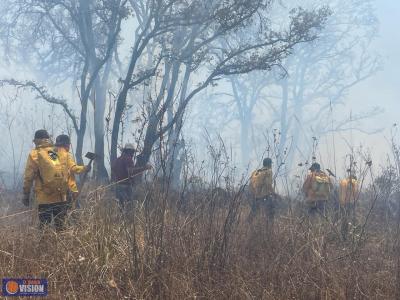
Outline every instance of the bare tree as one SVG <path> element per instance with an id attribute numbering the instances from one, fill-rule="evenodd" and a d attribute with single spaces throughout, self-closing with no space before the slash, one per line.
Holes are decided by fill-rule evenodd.
<path id="1" fill-rule="evenodd" d="M 83 145 L 87 124 L 88 105 L 92 102 L 94 109 L 95 152 L 104 158 L 104 130 L 106 95 L 114 62 L 119 73 L 123 73 L 120 90 L 117 94 L 113 115 L 107 116 L 107 122 L 112 122 L 110 159 L 116 158 L 121 123 L 127 108 L 127 97 L 141 85 L 151 86 L 146 101 L 146 123 L 142 148 L 137 160 L 137 165 L 142 166 L 148 162 L 155 142 L 165 136 L 170 150 L 182 139 L 180 135 L 187 106 L 196 95 L 225 76 L 248 73 L 257 70 L 269 70 L 282 62 L 296 44 L 314 40 L 317 32 L 329 13 L 325 8 L 317 11 L 293 10 L 289 18 L 290 23 L 286 29 L 268 27 L 272 0 L 207 1 L 161 0 L 145 0 L 137 1 L 107 0 L 75 1 L 61 0 L 51 1 L 9 0 L 2 3 L 5 13 L 0 32 L 2 46 L 7 50 L 13 49 L 8 59 L 33 63 L 41 68 L 41 73 L 51 78 L 53 83 L 60 84 L 72 78 L 81 85 L 78 92 L 81 104 L 77 113 L 69 97 L 54 97 L 46 87 L 31 80 L 27 81 L 11 79 L 5 80 L 2 84 L 12 84 L 20 88 L 30 88 L 40 97 L 50 103 L 60 105 L 68 115 L 77 135 L 77 159 L 81 162 Z M 135 22 L 129 23 L 128 28 L 135 32 L 126 70 L 119 58 L 120 53 L 119 42 L 122 38 L 120 34 L 122 20 L 126 17 L 135 17 Z M 107 176 L 103 158 L 96 165 L 96 172 L 99 177 Z M 178 152 L 169 151 L 168 157 L 171 167 Z M 34 30 L 26 32 L 27 23 Z"/>
<path id="2" fill-rule="evenodd" d="M 284 66 L 290 75 L 278 82 L 282 92 L 282 104 L 279 117 L 282 142 L 282 147 L 287 146 L 287 140 L 289 136 L 293 136 L 292 146 L 298 147 L 304 129 L 314 126 L 314 131 L 302 139 L 309 139 L 313 136 L 319 137 L 330 128 L 337 127 L 342 120 L 332 123 L 332 106 L 343 104 L 346 96 L 353 87 L 376 73 L 380 66 L 379 57 L 371 51 L 370 45 L 377 32 L 377 20 L 372 9 L 371 1 L 337 1 L 329 3 L 333 12 L 318 40 L 312 43 L 300 45 L 296 48 L 295 56 L 288 58 Z M 288 161 L 288 167 L 293 160 L 295 152 L 292 147 Z M 303 115 L 306 110 L 310 112 L 307 116 Z M 368 112 L 364 117 L 371 116 Z"/>
<path id="3" fill-rule="evenodd" d="M 78 94 L 80 102 L 80 110 L 77 114 L 67 107 L 67 100 L 57 101 L 70 117 L 77 136 L 76 155 L 78 161 L 82 163 L 82 153 L 87 124 L 87 113 L 90 99 L 94 108 L 94 118 L 95 150 L 100 158 L 96 163 L 96 172 L 99 178 L 108 177 L 104 164 L 104 119 L 106 91 L 111 67 L 111 59 L 118 41 L 122 21 L 127 15 L 126 5 L 127 1 L 119 0 L 106 1 L 100 0 L 82 0 L 76 1 L 60 0 L 52 1 L 48 0 L 42 1 L 19 0 L 17 1 L 3 1 L 1 5 L 2 11 L 6 14 L 2 17 L 0 35 L 2 44 L 9 59 L 20 62 L 31 63 L 38 67 L 40 75 L 56 84 L 72 79 L 79 82 Z M 9 80 L 8 84 L 14 82 L 20 87 L 24 85 L 32 88 L 40 97 L 53 104 L 56 97 L 49 95 L 46 88 L 32 81 L 22 82 L 15 80 Z"/>
<path id="4" fill-rule="evenodd" d="M 380 67 L 379 56 L 372 52 L 370 45 L 377 33 L 377 21 L 370 1 L 338 1 L 325 1 L 332 12 L 317 39 L 309 43 L 298 44 L 294 47 L 293 54 L 287 57 L 279 67 L 268 73 L 255 73 L 248 77 L 242 75 L 240 79 L 231 80 L 232 93 L 228 95 L 235 100 L 236 105 L 229 105 L 229 100 L 224 100 L 228 108 L 234 109 L 240 121 L 242 161 L 248 161 L 249 147 L 249 128 L 253 128 L 258 140 L 263 141 L 262 133 L 268 128 L 278 128 L 280 141 L 279 146 L 280 157 L 289 150 L 289 156 L 286 163 L 288 169 L 292 165 L 296 149 L 307 148 L 306 153 L 310 152 L 311 144 L 304 143 L 313 136 L 320 137 L 329 132 L 349 129 L 354 127 L 355 122 L 379 113 L 379 109 L 353 114 L 352 118 L 346 117 L 334 121 L 331 113 L 333 107 L 344 104 L 347 94 L 353 87 L 376 73 Z M 262 120 L 263 124 L 258 126 L 258 130 L 254 128 L 254 119 Z M 258 114 L 250 114 L 254 106 Z M 307 116 L 303 115 L 307 111 Z"/>
<path id="5" fill-rule="evenodd" d="M 154 76 L 158 65 L 162 66 L 158 72 L 163 72 L 162 81 L 153 83 L 157 86 L 157 94 L 150 101 L 150 108 L 142 150 L 137 159 L 137 165 L 142 166 L 147 163 L 151 155 L 153 146 L 156 141 L 168 133 L 172 141 L 176 140 L 182 127 L 184 113 L 191 100 L 201 91 L 225 76 L 248 73 L 254 70 L 269 70 L 289 54 L 293 46 L 298 43 L 313 40 L 316 32 L 328 13 L 325 9 L 316 12 L 310 12 L 300 9 L 292 12 L 290 25 L 286 31 L 276 31 L 264 28 L 270 10 L 269 1 L 246 1 L 224 2 L 192 2 L 190 6 L 180 1 L 172 1 L 168 7 L 160 1 L 157 7 L 152 7 L 157 13 L 149 14 L 147 34 L 142 31 L 136 33 L 137 37 L 132 53 L 130 66 L 117 102 L 117 111 L 114 121 L 111 154 L 111 158 L 115 160 L 120 120 L 126 101 L 126 97 L 130 89 L 139 83 Z M 155 68 L 147 70 L 144 74 L 148 77 L 133 76 L 138 57 L 146 47 L 143 43 L 152 40 L 156 41 L 159 32 L 172 31 L 180 33 L 180 38 L 175 34 L 169 34 L 171 41 L 175 39 L 180 41 L 179 48 L 173 46 L 170 51 L 159 45 L 160 54 L 155 60 Z M 244 39 L 237 38 L 238 33 L 242 34 L 252 26 L 254 34 Z M 191 78 L 198 83 L 190 90 L 188 83 Z M 178 80 L 181 68 L 183 72 Z M 221 47 L 222 42 L 228 46 Z M 175 44 L 168 41 L 167 45 Z M 161 15 L 168 12 L 168 16 Z M 176 89 L 176 82 L 180 84 Z M 169 21 L 170 16 L 175 16 Z"/>

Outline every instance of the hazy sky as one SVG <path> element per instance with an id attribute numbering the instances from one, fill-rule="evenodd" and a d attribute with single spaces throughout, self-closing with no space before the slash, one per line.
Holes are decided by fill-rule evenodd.
<path id="1" fill-rule="evenodd" d="M 396 0 L 377 0 L 377 11 L 380 22 L 380 36 L 376 42 L 376 48 L 384 59 L 384 70 L 369 80 L 359 85 L 356 92 L 366 90 L 369 92 L 364 95 L 365 101 L 372 104 L 376 104 L 384 106 L 385 110 L 385 115 L 382 120 L 393 122 L 397 122 L 399 114 L 396 108 L 400 108 L 399 104 L 400 88 L 400 75 L 399 77 L 400 64 L 400 1 Z"/>
<path id="2" fill-rule="evenodd" d="M 399 74 L 400 66 L 400 0 L 377 0 L 376 4 L 378 17 L 380 21 L 380 31 L 379 36 L 374 45 L 375 49 L 383 57 L 384 63 L 384 69 L 369 79 L 359 84 L 352 90 L 347 99 L 346 106 L 343 111 L 348 115 L 352 112 L 355 113 L 377 106 L 382 107 L 385 112 L 367 121 L 363 122 L 363 127 L 372 129 L 381 128 L 386 129 L 379 134 L 367 135 L 354 131 L 352 133 L 340 134 L 336 139 L 336 143 L 340 144 L 338 158 L 342 158 L 346 149 L 344 139 L 351 140 L 354 146 L 362 144 L 371 151 L 372 157 L 376 162 L 382 163 L 386 158 L 387 153 L 389 149 L 387 139 L 389 139 L 393 123 L 400 123 L 400 78 Z M 400 143 L 400 134 L 397 141 Z"/>

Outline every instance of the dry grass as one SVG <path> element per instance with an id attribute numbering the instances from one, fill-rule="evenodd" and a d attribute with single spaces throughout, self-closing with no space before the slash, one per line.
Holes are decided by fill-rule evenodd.
<path id="1" fill-rule="evenodd" d="M 220 194 L 210 189 L 199 192 L 174 193 L 153 187 L 139 197 L 141 204 L 134 215 L 133 210 L 122 216 L 109 194 L 96 193 L 90 196 L 77 224 L 58 234 L 49 229 L 41 233 L 33 225 L 35 220 L 19 218 L 19 222 L 9 223 L 2 222 L 0 232 L 0 277 L 47 277 L 50 285 L 50 299 L 179 299 L 190 298 L 225 299 L 395 299 L 398 258 L 395 220 L 383 222 L 382 213 L 376 208 L 365 225 L 365 217 L 369 214 L 370 202 L 367 198 L 358 210 L 356 226 L 350 226 L 346 241 L 341 234 L 341 221 L 334 222 L 332 217 L 310 219 L 297 207 L 284 206 L 280 211 L 272 230 L 268 230 L 265 218 L 261 214 L 251 222 L 246 221 L 249 210 L 246 197 L 240 192 L 228 191 L 221 203 Z"/>

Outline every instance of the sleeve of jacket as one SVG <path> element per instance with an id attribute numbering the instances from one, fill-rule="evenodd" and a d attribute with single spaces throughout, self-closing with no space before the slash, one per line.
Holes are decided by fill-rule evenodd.
<path id="1" fill-rule="evenodd" d="M 77 185 L 74 175 L 75 174 L 71 174 L 68 179 L 68 186 L 71 192 L 74 193 L 78 193 L 78 189 Z"/>
<path id="2" fill-rule="evenodd" d="M 86 167 L 81 165 L 77 165 L 77 164 L 74 159 L 71 153 L 68 153 L 68 158 L 67 162 L 69 171 L 74 174 L 78 174 L 83 173 L 86 169 Z"/>
<path id="3" fill-rule="evenodd" d="M 33 182 L 38 171 L 38 167 L 37 163 L 34 158 L 32 153 L 30 153 L 27 161 L 24 174 L 23 193 L 25 194 L 29 194 L 32 187 Z"/>

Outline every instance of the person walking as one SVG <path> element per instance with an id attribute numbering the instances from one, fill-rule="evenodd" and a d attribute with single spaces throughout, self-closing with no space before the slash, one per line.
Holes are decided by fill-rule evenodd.
<path id="1" fill-rule="evenodd" d="M 310 215 L 314 215 L 315 213 L 319 213 L 325 215 L 326 208 L 330 197 L 331 192 L 333 189 L 333 185 L 329 177 L 326 173 L 321 170 L 320 164 L 315 162 L 312 165 L 309 170 L 310 171 L 304 183 L 302 188 L 306 198 L 306 203 L 308 207 L 308 211 Z"/>
<path id="2" fill-rule="evenodd" d="M 77 205 L 76 201 L 79 194 L 77 183 L 75 178 L 75 174 L 81 174 L 86 172 L 90 172 L 90 166 L 78 165 L 75 161 L 71 153 L 70 154 L 71 142 L 69 136 L 63 134 L 58 136 L 57 136 L 55 145 L 60 159 L 61 163 L 66 164 L 68 171 L 68 200 L 72 206 Z"/>
<path id="3" fill-rule="evenodd" d="M 133 159 L 134 155 L 136 151 L 133 144 L 127 143 L 123 149 L 121 155 L 116 159 L 112 165 L 112 179 L 116 184 L 116 197 L 121 208 L 122 209 L 126 210 L 126 206 L 133 203 L 133 193 L 134 177 L 138 175 L 143 172 L 152 168 L 153 167 L 149 164 L 143 167 L 135 167 Z"/>
<path id="4" fill-rule="evenodd" d="M 254 171 L 250 178 L 250 191 L 253 196 L 253 198 L 249 220 L 252 220 L 258 211 L 262 208 L 266 214 L 267 220 L 273 222 L 275 214 L 275 193 L 273 176 L 272 167 L 272 158 L 265 158 L 263 161 L 263 167 Z"/>
<path id="5" fill-rule="evenodd" d="M 54 146 L 47 131 L 43 129 L 35 131 L 34 140 L 35 148 L 29 153 L 24 173 L 23 194 L 22 202 L 25 206 L 29 206 L 32 186 L 34 197 L 38 206 L 38 212 L 40 229 L 54 221 L 55 229 L 59 230 L 63 229 L 65 216 L 66 216 L 68 207 L 67 195 L 68 189 L 68 170 L 66 165 L 62 164 L 57 150 Z"/>

